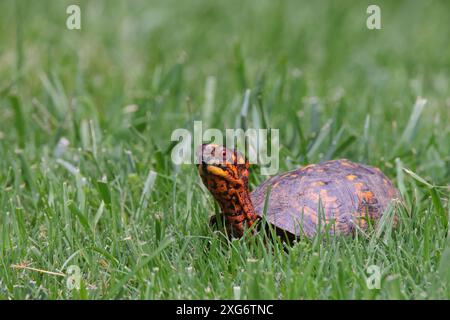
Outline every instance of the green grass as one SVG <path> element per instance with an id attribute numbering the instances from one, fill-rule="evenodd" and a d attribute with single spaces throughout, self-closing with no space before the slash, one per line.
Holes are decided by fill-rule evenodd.
<path id="1" fill-rule="evenodd" d="M 325 2 L 273 1 L 81 1 L 82 31 L 70 31 L 65 28 L 65 8 L 74 1 L 7 1 L 0 2 L 0 237 L 0 299 L 38 298 L 61 299 L 69 298 L 122 299 L 234 298 L 234 287 L 240 287 L 240 298 L 307 299 L 450 299 L 450 238 L 448 234 L 450 163 L 450 48 L 448 40 L 450 5 L 445 1 L 377 1 L 382 11 L 382 30 L 370 31 L 365 27 L 367 1 L 329 1 Z M 328 159 L 342 157 L 380 167 L 393 180 L 405 199 L 405 207 L 397 209 L 401 222 L 396 231 L 387 218 L 381 229 L 351 238 L 318 237 L 302 240 L 290 248 L 276 242 L 263 245 L 263 235 L 227 243 L 208 227 L 208 217 L 215 209 L 213 201 L 203 187 L 193 165 L 174 166 L 170 159 L 172 131 L 177 128 L 192 129 L 194 120 L 203 120 L 205 126 L 223 129 L 242 126 L 280 129 L 280 171 Z M 67 290 L 65 275 L 70 265 L 78 265 L 82 273 L 81 290 Z M 382 273 L 381 290 L 369 290 L 366 285 L 367 266 L 378 265 Z M 253 167 L 251 181 L 252 189 L 265 179 Z M 248 110 L 240 114 L 246 89 L 250 89 Z M 56 147 L 63 137 L 70 143 L 66 149 Z M 415 103 L 418 95 L 428 100 L 424 107 Z M 41 270 L 20 269 L 17 265 Z"/>

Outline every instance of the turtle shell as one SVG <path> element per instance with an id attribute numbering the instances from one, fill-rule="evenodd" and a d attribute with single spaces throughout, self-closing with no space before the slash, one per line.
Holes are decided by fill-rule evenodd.
<path id="1" fill-rule="evenodd" d="M 341 159 L 311 165 L 270 178 L 255 189 L 251 194 L 251 199 L 257 215 L 263 217 L 267 189 L 271 185 L 265 218 L 269 222 L 278 228 L 297 236 L 304 234 L 311 236 L 317 232 L 319 225 L 333 223 L 329 230 L 333 234 L 352 234 L 356 228 L 367 229 L 369 219 L 377 222 L 393 200 L 400 197 L 399 193 L 390 180 L 377 168 L 355 163 L 345 159 Z"/>

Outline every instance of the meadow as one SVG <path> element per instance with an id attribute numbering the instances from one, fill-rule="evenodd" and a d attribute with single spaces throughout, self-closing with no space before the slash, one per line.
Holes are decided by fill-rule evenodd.
<path id="1" fill-rule="evenodd" d="M 0 1 L 0 270 L 0 299 L 450 299 L 449 181 L 450 177 L 450 1 L 375 1 L 381 8 L 382 30 L 368 30 L 366 25 L 368 1 L 174 1 L 113 0 L 75 1 L 81 7 L 81 30 L 66 29 L 66 9 L 73 1 Z M 200 180 L 195 165 L 173 165 L 171 133 L 178 128 L 192 129 L 196 119 L 208 128 L 278 128 L 280 136 L 280 172 L 330 159 L 345 158 L 379 167 L 398 187 L 405 202 L 395 210 L 401 221 L 395 230 L 391 222 L 353 237 L 318 236 L 287 246 L 278 240 L 264 244 L 264 234 L 228 242 L 208 225 L 209 216 L 218 208 Z M 368 267 L 377 265 L 381 273 L 380 289 L 367 287 Z M 266 179 L 256 164 L 251 169 L 251 189 Z M 250 89 L 248 108 L 243 108 L 245 90 Z"/>

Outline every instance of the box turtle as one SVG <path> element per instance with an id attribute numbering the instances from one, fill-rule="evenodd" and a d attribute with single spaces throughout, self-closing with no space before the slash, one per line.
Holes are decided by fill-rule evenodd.
<path id="1" fill-rule="evenodd" d="M 205 144 L 200 147 L 198 154 L 199 159 L 198 170 L 203 182 L 220 206 L 222 217 L 229 235 L 240 238 L 244 233 L 246 228 L 250 227 L 261 218 L 266 207 L 265 218 L 278 232 L 282 232 L 291 239 L 296 238 L 303 234 L 309 237 L 313 236 L 321 225 L 322 230 L 328 224 L 332 224 L 329 228 L 330 234 L 351 235 L 359 228 L 365 231 L 369 221 L 376 223 L 394 199 L 400 199 L 399 193 L 392 183 L 379 169 L 344 159 L 328 161 L 318 164 L 313 164 L 269 178 L 250 193 L 248 184 L 249 172 L 249 162 L 237 151 L 228 149 L 223 146 L 212 144 Z M 268 198 L 266 203 L 266 193 Z"/>

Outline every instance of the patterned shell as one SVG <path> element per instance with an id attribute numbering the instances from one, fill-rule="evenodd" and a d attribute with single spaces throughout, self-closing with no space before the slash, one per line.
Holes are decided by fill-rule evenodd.
<path id="1" fill-rule="evenodd" d="M 267 221 L 279 228 L 297 236 L 304 233 L 307 237 L 315 234 L 319 225 L 319 211 L 322 231 L 326 222 L 334 224 L 329 229 L 331 234 L 352 234 L 357 228 L 366 229 L 368 224 L 368 220 L 377 221 L 388 207 L 393 199 L 400 199 L 399 193 L 390 180 L 377 168 L 355 163 L 345 159 L 311 165 L 270 178 L 263 183 L 251 193 L 251 199 L 258 217 L 263 215 L 267 186 L 271 186 L 266 213 Z"/>

